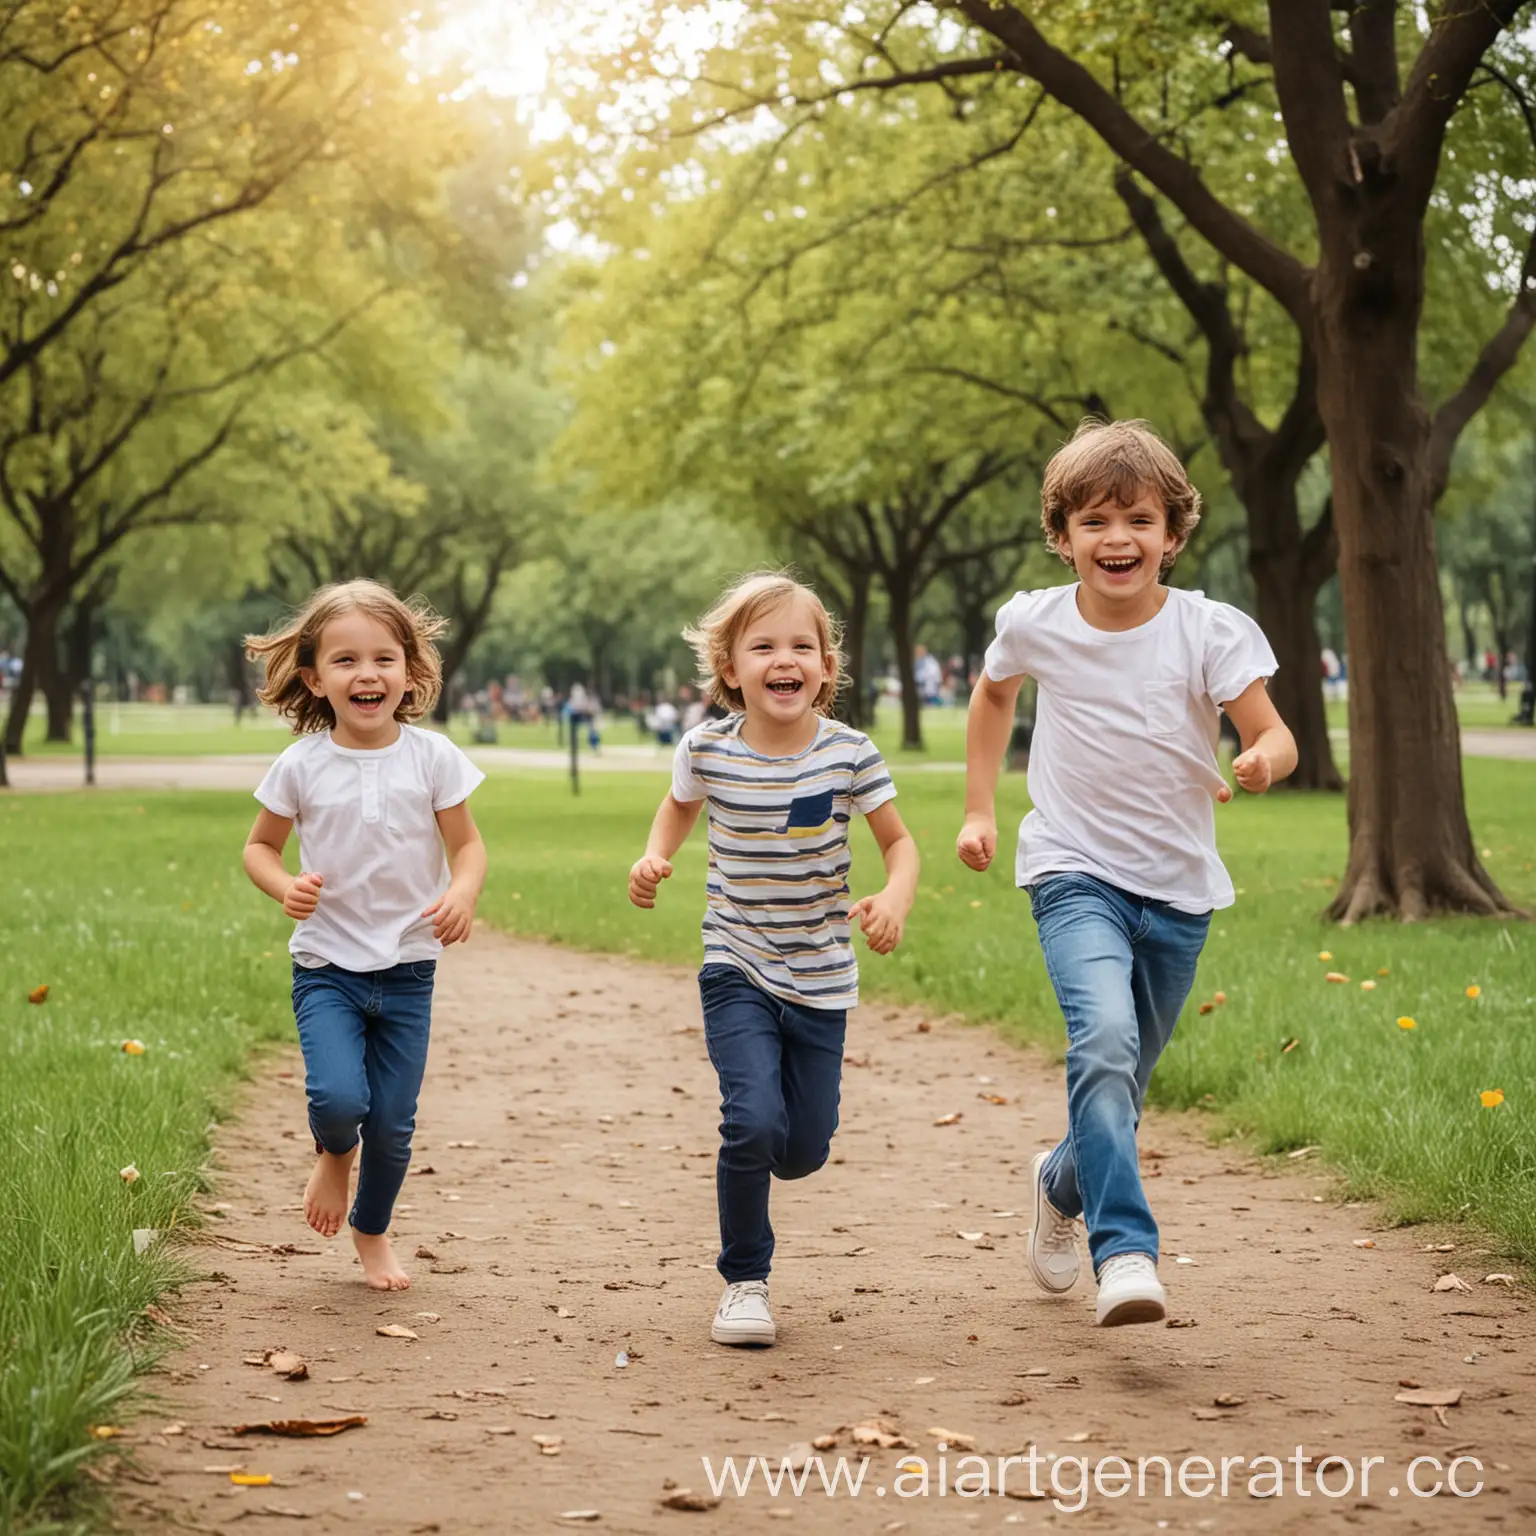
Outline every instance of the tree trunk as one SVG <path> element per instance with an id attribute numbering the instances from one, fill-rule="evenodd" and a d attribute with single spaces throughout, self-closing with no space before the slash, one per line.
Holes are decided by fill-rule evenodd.
<path id="1" fill-rule="evenodd" d="M 848 575 L 850 600 L 843 621 L 843 644 L 847 668 L 838 707 L 847 723 L 863 730 L 872 729 L 874 722 L 868 691 L 867 664 L 867 634 L 872 578 L 868 571 L 850 571 Z"/>
<path id="2" fill-rule="evenodd" d="M 45 740 L 51 743 L 69 743 L 71 739 L 75 693 L 72 688 L 69 667 L 61 664 L 59 636 L 55 622 L 51 636 L 40 643 L 38 654 L 38 686 L 45 696 L 47 725 Z"/>
<path id="3" fill-rule="evenodd" d="M 1332 526 L 1331 509 L 1322 515 L 1330 520 L 1303 537 L 1294 478 L 1287 484 L 1273 479 L 1267 487 L 1251 484 L 1243 488 L 1249 535 L 1248 567 L 1255 587 L 1258 622 L 1275 653 L 1279 668 L 1270 686 L 1272 702 L 1295 738 L 1299 756 L 1296 770 L 1285 783 L 1294 789 L 1339 791 L 1344 785 L 1332 752 L 1327 721 L 1316 616 L 1317 592 L 1334 567 L 1331 541 L 1318 538 L 1321 531 Z"/>
<path id="4" fill-rule="evenodd" d="M 36 603 L 25 612 L 27 628 L 22 667 L 12 699 L 6 727 L 6 752 L 13 756 L 22 756 L 25 731 L 33 700 L 45 677 L 57 674 L 57 634 L 61 606 L 49 603 Z"/>
<path id="5" fill-rule="evenodd" d="M 902 750 L 922 751 L 924 746 L 921 727 L 921 704 L 916 681 L 912 638 L 913 572 L 898 568 L 889 573 L 886 584 L 889 606 L 890 631 L 896 654 L 896 666 L 901 688 L 902 718 Z"/>
<path id="6" fill-rule="evenodd" d="M 1326 244 L 1314 285 L 1319 376 L 1318 403 L 1328 436 L 1350 672 L 1349 860 L 1329 915 L 1348 923 L 1381 912 L 1416 921 L 1436 911 L 1508 912 L 1510 908 L 1476 858 L 1465 808 L 1459 737 L 1436 561 L 1428 418 L 1417 389 L 1416 332 L 1422 293 L 1423 247 L 1420 229 L 1385 228 L 1370 221 L 1368 203 L 1363 225 Z"/>

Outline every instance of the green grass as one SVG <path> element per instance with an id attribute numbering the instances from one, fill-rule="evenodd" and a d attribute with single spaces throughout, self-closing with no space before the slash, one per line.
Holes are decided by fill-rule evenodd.
<path id="1" fill-rule="evenodd" d="M 282 916 L 271 903 L 254 900 L 237 863 L 243 808 L 232 796 L 0 800 L 6 879 L 0 887 L 0 920 L 9 939 L 0 956 L 0 1407 L 0 1530 L 47 1524 L 84 1458 L 104 1447 L 87 1434 L 88 1425 L 119 1422 L 136 1373 L 160 1347 L 141 1314 L 181 1273 L 176 1260 L 157 1246 L 136 1258 L 131 1232 L 189 1220 L 193 1196 L 203 1186 L 209 1122 L 223 1113 L 253 1043 L 290 1030 L 281 959 L 261 957 L 284 947 Z M 120 1046 L 129 1037 L 145 1043 L 146 1055 L 126 1056 Z M 46 1002 L 30 1005 L 29 991 L 47 984 Z M 141 1176 L 129 1186 L 119 1172 L 132 1163 Z"/>
<path id="2" fill-rule="evenodd" d="M 136 1259 L 131 1231 L 193 1219 L 192 1197 L 204 1186 L 208 1123 L 226 1112 L 253 1043 L 290 1037 L 282 915 L 244 883 L 237 856 L 252 815 L 246 795 L 186 793 L 0 799 L 7 872 L 0 908 L 10 939 L 0 963 L 0 1530 L 79 1515 L 67 1496 L 81 1458 L 103 1449 L 86 1427 L 127 1415 L 134 1374 L 159 1347 L 142 1310 L 180 1276 L 175 1259 L 157 1249 Z M 1205 1112 L 1213 1135 L 1241 1131 L 1266 1152 L 1318 1144 L 1350 1194 L 1377 1196 L 1401 1220 L 1466 1217 L 1488 1231 L 1512 1260 L 1536 1261 L 1536 1039 L 1528 1028 L 1536 985 L 1536 946 L 1523 926 L 1456 919 L 1407 930 L 1377 924 L 1342 933 L 1319 919 L 1344 853 L 1343 804 L 1335 797 L 1238 799 L 1218 812 L 1222 845 L 1242 896 L 1215 920 L 1192 1004 L 1222 989 L 1230 1001 L 1204 1018 L 1191 1005 L 1152 1084 L 1156 1102 Z M 578 802 L 554 773 L 492 777 L 474 799 L 493 859 L 481 914 L 493 924 L 530 936 L 690 966 L 696 964 L 706 853 L 697 832 L 650 914 L 629 907 L 623 888 L 661 789 L 656 774 L 588 775 Z M 892 958 L 862 957 L 865 994 L 985 1021 L 1059 1056 L 1063 1031 L 1022 894 L 1012 888 L 1007 855 L 984 877 L 965 872 L 951 853 L 961 799 L 956 777 L 899 771 L 902 811 L 923 849 L 926 873 L 904 945 Z M 1536 807 L 1529 764 L 1470 760 L 1465 770 L 1476 837 L 1508 895 L 1536 908 Z M 862 825 L 855 832 L 855 891 L 879 880 L 878 856 Z M 1023 780 L 1009 776 L 999 794 L 1005 825 L 1026 809 Z M 1508 1097 L 1498 1109 L 1482 1109 L 1478 1093 L 1495 1087 Z M 123 1055 L 124 1038 L 143 1040 L 147 1055 Z M 1322 980 L 1330 967 L 1354 978 L 1347 987 Z M 40 1007 L 25 999 L 42 982 L 52 990 Z M 142 1176 L 130 1187 L 118 1175 L 132 1162 Z"/>

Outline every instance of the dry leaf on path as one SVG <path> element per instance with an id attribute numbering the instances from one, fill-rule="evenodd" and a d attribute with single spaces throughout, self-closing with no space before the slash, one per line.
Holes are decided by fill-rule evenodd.
<path id="1" fill-rule="evenodd" d="M 1246 1399 L 1235 1394 L 1225 1393 L 1216 1396 L 1213 1401 L 1217 1408 L 1235 1408 L 1245 1405 Z"/>
<path id="2" fill-rule="evenodd" d="M 1353 1246 L 1364 1249 L 1374 1249 L 1377 1245 L 1373 1239 L 1369 1238 L 1360 1238 L 1352 1240 Z"/>
<path id="3" fill-rule="evenodd" d="M 1463 1390 L 1459 1388 L 1419 1389 L 1398 1392 L 1394 1398 L 1395 1402 L 1411 1406 L 1434 1407 L 1459 1406 Z"/>
<path id="4" fill-rule="evenodd" d="M 1472 1288 L 1458 1276 L 1453 1273 L 1449 1273 L 1440 1277 L 1434 1284 L 1432 1288 L 1435 1292 L 1470 1292 Z"/>
<path id="5" fill-rule="evenodd" d="M 936 1119 L 933 1123 L 936 1127 L 944 1127 L 958 1124 L 963 1118 L 963 1114 L 959 1112 L 951 1112 Z"/>
<path id="6" fill-rule="evenodd" d="M 1500 1284 L 1510 1286 L 1515 1285 L 1515 1276 L 1505 1273 L 1492 1273 L 1483 1278 L 1482 1284 Z"/>
<path id="7" fill-rule="evenodd" d="M 235 1435 L 264 1434 L 303 1438 L 333 1436 L 351 1428 L 365 1426 L 368 1422 L 367 1415 L 350 1415 L 345 1417 L 326 1420 L 314 1420 L 304 1419 L 267 1421 L 233 1426 L 232 1431 Z"/>
<path id="8" fill-rule="evenodd" d="M 824 1451 L 835 1448 L 838 1443 L 838 1434 L 834 1432 L 814 1438 L 811 1443 L 814 1449 Z"/>
<path id="9" fill-rule="evenodd" d="M 414 1255 L 417 1259 L 428 1260 L 436 1260 L 438 1256 L 432 1249 L 424 1245 L 420 1245 L 415 1251 Z"/>
<path id="10" fill-rule="evenodd" d="M 704 1512 L 714 1509 L 720 1502 L 719 1498 L 680 1487 L 662 1495 L 659 1502 L 662 1507 L 681 1511 Z"/>
<path id="11" fill-rule="evenodd" d="M 547 1456 L 555 1456 L 559 1455 L 563 1442 L 563 1437 L 552 1435 L 536 1435 L 531 1438 L 533 1443 L 538 1446 L 541 1454 Z"/>
<path id="12" fill-rule="evenodd" d="M 495 1426 L 485 1426 L 485 1433 L 495 1436 L 511 1436 L 516 1435 L 517 1431 L 514 1426 L 502 1425 Z"/>
<path id="13" fill-rule="evenodd" d="M 1426 1245 L 1423 1251 L 1430 1253 L 1446 1253 L 1455 1251 L 1456 1243 L 1447 1242 L 1435 1244 Z"/>
<path id="14" fill-rule="evenodd" d="M 1222 1419 L 1224 1415 L 1218 1410 L 1213 1408 L 1197 1407 L 1191 1410 L 1194 1418 L 1201 1421 L 1214 1421 Z"/>
<path id="15" fill-rule="evenodd" d="M 305 1380 L 308 1376 L 308 1365 L 298 1354 L 284 1351 L 269 1351 L 265 1357 L 264 1363 L 278 1376 L 293 1381 Z"/>
<path id="16" fill-rule="evenodd" d="M 928 1435 L 952 1448 L 964 1451 L 974 1450 L 976 1442 L 974 1436 L 931 1425 L 926 1431 Z"/>
<path id="17" fill-rule="evenodd" d="M 977 1098 L 990 1104 L 1002 1106 L 1008 1103 L 1006 1096 L 992 1092 L 979 1092 Z"/>
<path id="18" fill-rule="evenodd" d="M 412 1340 L 418 1339 L 419 1335 L 409 1328 L 398 1324 L 387 1324 L 376 1327 L 376 1334 L 385 1337 Z"/>

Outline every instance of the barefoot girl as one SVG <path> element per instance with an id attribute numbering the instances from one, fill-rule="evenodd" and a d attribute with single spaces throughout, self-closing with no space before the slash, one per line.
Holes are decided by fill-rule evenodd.
<path id="1" fill-rule="evenodd" d="M 436 958 L 444 945 L 467 940 L 486 869 L 486 853 L 466 800 L 484 777 L 448 738 L 408 723 L 426 716 L 441 690 L 441 665 L 433 640 L 445 628 L 442 619 L 369 580 L 324 587 L 278 633 L 247 639 L 248 654 L 267 664 L 261 700 L 291 720 L 300 739 L 281 753 L 255 793 L 262 806 L 243 854 L 247 875 L 293 918 L 293 1003 L 305 1062 L 309 1117 L 317 1158 L 304 1195 L 305 1218 L 317 1232 L 333 1237 L 347 1218 L 368 1285 L 381 1291 L 410 1285 L 387 1240 L 391 1212 L 409 1163 L 416 1105 L 427 1054 Z M 293 827 L 299 832 L 301 874 L 289 876 L 281 855 Z M 349 1175 L 362 1138 L 356 1197 L 348 1210 Z"/>
<path id="2" fill-rule="evenodd" d="M 675 753 L 672 788 L 658 809 L 644 855 L 630 871 L 629 898 L 642 908 L 653 908 L 659 882 L 672 874 L 671 859 L 708 803 L 709 859 L 701 988 L 707 1048 L 720 1080 L 722 1115 L 717 1192 L 722 1247 L 717 1267 L 727 1283 L 710 1334 L 721 1345 L 771 1345 L 776 1337 L 766 1287 L 775 1240 L 768 1216 L 770 1177 L 803 1178 L 823 1166 L 837 1122 L 846 1010 L 857 1003 L 857 971 L 849 924 L 858 918 L 869 946 L 882 955 L 897 947 L 916 891 L 917 849 L 891 802 L 896 792 L 880 754 L 866 736 L 826 717 L 837 690 L 839 661 L 831 620 L 815 593 L 782 575 L 758 574 L 732 587 L 687 637 L 696 648 L 708 696 L 732 712 L 687 731 Z M 888 884 L 879 893 L 850 903 L 848 831 L 852 812 L 864 814 L 884 856 Z"/>

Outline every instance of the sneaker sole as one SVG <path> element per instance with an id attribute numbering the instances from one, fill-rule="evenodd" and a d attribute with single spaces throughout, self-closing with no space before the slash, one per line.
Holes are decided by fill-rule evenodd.
<path id="1" fill-rule="evenodd" d="M 1039 1174 L 1044 1162 L 1050 1153 L 1038 1153 L 1032 1164 L 1033 1223 L 1026 1237 L 1026 1261 L 1032 1277 L 1039 1288 L 1050 1295 L 1064 1295 L 1074 1287 L 1080 1275 L 1080 1269 L 1064 1284 L 1057 1283 L 1037 1266 L 1033 1252 L 1034 1233 L 1042 1221 L 1041 1205 L 1043 1198 Z"/>
<path id="2" fill-rule="evenodd" d="M 776 1330 L 773 1326 L 742 1329 L 725 1330 L 717 1324 L 711 1327 L 711 1338 L 713 1342 L 726 1346 L 767 1348 L 776 1342 Z"/>
<path id="3" fill-rule="evenodd" d="M 1103 1316 L 1096 1319 L 1097 1326 L 1106 1327 L 1162 1322 L 1166 1315 L 1165 1302 L 1153 1297 L 1132 1297 L 1119 1302 Z"/>

